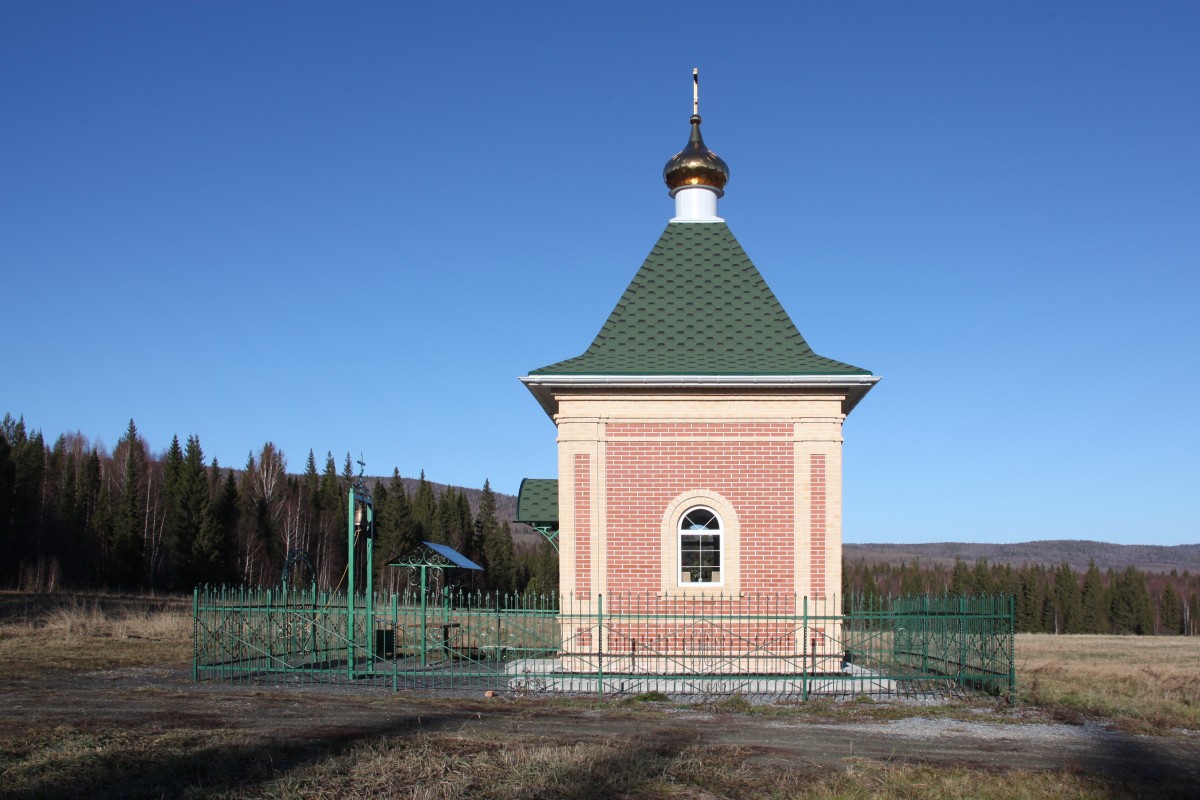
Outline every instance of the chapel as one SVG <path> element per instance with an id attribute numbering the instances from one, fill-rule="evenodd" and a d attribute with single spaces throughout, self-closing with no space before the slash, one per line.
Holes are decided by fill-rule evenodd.
<path id="1" fill-rule="evenodd" d="M 664 604 L 684 600 L 736 603 L 758 597 L 829 599 L 841 593 L 842 423 L 879 379 L 868 370 L 815 354 L 717 210 L 731 173 L 727 165 L 702 139 L 696 73 L 687 146 L 668 160 L 662 173 L 675 213 L 585 352 L 531 371 L 521 379 L 557 426 L 558 479 L 526 479 L 521 486 L 517 515 L 552 537 L 560 551 L 560 589 L 565 600 L 614 603 L 632 596 Z"/>

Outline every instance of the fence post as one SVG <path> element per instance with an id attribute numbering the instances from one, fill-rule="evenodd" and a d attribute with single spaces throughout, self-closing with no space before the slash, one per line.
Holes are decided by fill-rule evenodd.
<path id="1" fill-rule="evenodd" d="M 391 613 L 390 626 L 393 636 L 393 646 L 391 655 L 392 665 L 392 687 L 395 694 L 398 690 L 398 648 L 403 647 L 402 641 L 397 641 L 398 637 L 398 600 L 396 592 L 394 590 L 391 595 Z"/>
<path id="2" fill-rule="evenodd" d="M 1015 599 L 1014 595 L 1008 595 L 1008 640 L 1009 692 L 1009 703 L 1013 705 L 1016 701 L 1015 649 Z"/>
<path id="3" fill-rule="evenodd" d="M 192 678 L 193 682 L 198 682 L 199 642 L 199 587 L 195 587 L 193 591 L 193 647 Z"/>
<path id="4" fill-rule="evenodd" d="M 598 659 L 597 663 L 598 675 L 598 691 L 599 699 L 603 701 L 604 689 L 603 664 L 603 595 L 597 595 L 597 624 L 596 631 L 597 651 Z"/>
<path id="5" fill-rule="evenodd" d="M 958 673 L 960 686 L 965 685 L 964 673 L 967 667 L 967 637 L 968 629 L 966 616 L 967 612 L 967 599 L 965 595 L 959 597 L 958 604 L 959 618 L 958 616 L 959 639 L 959 665 Z"/>
<path id="6" fill-rule="evenodd" d="M 807 702 L 809 698 L 809 641 L 808 598 L 807 595 L 803 597 L 803 617 L 802 632 L 803 636 L 802 653 L 802 699 Z"/>
<path id="7" fill-rule="evenodd" d="M 924 677 L 929 675 L 929 666 L 928 662 L 929 656 L 930 623 L 929 600 L 929 594 L 921 594 L 921 619 L 920 626 L 922 645 L 922 653 L 921 672 Z"/>

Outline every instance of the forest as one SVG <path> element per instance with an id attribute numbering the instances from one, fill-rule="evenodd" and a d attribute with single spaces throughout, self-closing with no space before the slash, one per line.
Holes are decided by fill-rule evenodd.
<path id="1" fill-rule="evenodd" d="M 1200 575 L 1187 572 L 1147 573 L 1132 566 L 1102 571 L 1092 562 L 1083 574 L 1064 562 L 1056 566 L 1025 564 L 1015 568 L 1009 564 L 990 564 L 982 558 L 970 565 L 959 559 L 951 566 L 910 561 L 895 565 L 864 560 L 848 561 L 843 564 L 843 594 L 872 602 L 877 598 L 930 594 L 977 595 L 1000 594 L 1014 597 L 1017 632 L 1164 635 L 1197 635 L 1200 631 Z"/>
<path id="2" fill-rule="evenodd" d="M 358 477 L 348 452 L 340 468 L 329 452 L 321 469 L 311 449 L 301 473 L 289 473 L 286 455 L 268 440 L 239 470 L 206 461 L 198 435 L 172 439 L 165 453 L 153 454 L 132 419 L 110 453 L 80 433 L 61 434 L 49 445 L 41 433 L 7 413 L 0 425 L 0 584 L 35 590 L 94 587 L 134 591 L 186 592 L 201 584 L 278 585 L 285 568 L 308 562 L 312 573 L 295 576 L 324 588 L 346 588 L 348 492 Z M 515 546 L 510 523 L 497 515 L 496 496 L 486 480 L 472 507 L 467 491 L 450 486 L 436 488 L 421 475 L 410 492 L 395 468 L 390 479 L 365 478 L 374 505 L 375 586 L 382 591 L 402 590 L 403 571 L 385 565 L 425 540 L 448 544 L 484 567 L 483 573 L 465 572 L 454 576 L 458 588 L 494 592 L 556 592 L 558 558 L 549 543 Z M 288 559 L 301 551 L 307 559 Z"/>
<path id="3" fill-rule="evenodd" d="M 278 585 L 296 553 L 304 553 L 313 572 L 296 578 L 315 581 L 320 588 L 344 588 L 346 575 L 348 491 L 358 478 L 349 452 L 339 466 L 330 452 L 321 467 L 310 449 L 302 472 L 289 472 L 285 454 L 268 441 L 237 470 L 205 459 L 199 436 L 174 437 L 164 453 L 153 453 L 131 419 L 110 453 L 79 432 L 59 435 L 51 445 L 21 418 L 6 414 L 0 425 L 0 585 L 33 590 L 92 587 L 136 591 L 183 592 L 203 584 Z M 1200 630 L 1200 574 L 1089 567 L 1080 572 L 1064 562 L 1057 565 L 990 563 L 981 558 L 971 564 L 845 560 L 842 594 L 867 600 L 922 594 L 1000 594 L 1014 596 L 1018 632 L 1196 635 Z M 405 478 L 394 468 L 390 479 L 365 478 L 375 509 L 375 586 L 385 592 L 403 590 L 404 571 L 386 567 L 386 562 L 426 540 L 448 544 L 483 566 L 485 572 L 456 574 L 455 584 L 464 589 L 506 593 L 557 593 L 557 553 L 544 541 L 514 534 L 488 482 L 477 491 Z"/>

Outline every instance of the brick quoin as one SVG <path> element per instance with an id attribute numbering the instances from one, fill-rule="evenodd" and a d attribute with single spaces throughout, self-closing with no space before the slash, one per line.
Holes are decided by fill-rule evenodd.
<path id="1" fill-rule="evenodd" d="M 589 454 L 576 454 L 574 460 L 574 496 L 576 568 L 576 597 L 584 600 L 591 594 L 591 463 Z"/>
<path id="2" fill-rule="evenodd" d="M 826 486 L 825 482 L 826 456 L 822 454 L 811 454 L 810 459 L 810 516 L 811 548 L 810 557 L 812 564 L 811 584 L 813 597 L 824 597 L 826 592 L 825 550 L 826 540 Z"/>

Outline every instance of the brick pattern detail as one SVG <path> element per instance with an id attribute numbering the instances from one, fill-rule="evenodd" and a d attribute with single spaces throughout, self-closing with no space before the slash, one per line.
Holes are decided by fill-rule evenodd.
<path id="1" fill-rule="evenodd" d="M 827 511 L 826 490 L 826 455 L 813 453 L 810 457 L 810 517 L 811 549 L 810 553 L 811 567 L 811 593 L 813 597 L 824 597 L 826 593 L 826 532 Z"/>
<path id="2" fill-rule="evenodd" d="M 608 592 L 654 592 L 660 590 L 663 558 L 661 534 L 662 518 L 672 500 L 688 490 L 708 490 L 721 494 L 732 506 L 740 519 L 741 553 L 741 585 L 760 593 L 794 593 L 794 456 L 791 425 L 782 423 L 663 423 L 609 423 L 606 449 Z M 778 441 L 763 440 L 763 436 L 779 436 Z"/>
<path id="3" fill-rule="evenodd" d="M 574 511 L 575 533 L 576 585 L 576 598 L 585 599 L 591 595 L 592 577 L 591 460 L 589 454 L 576 454 L 574 458 Z"/>

